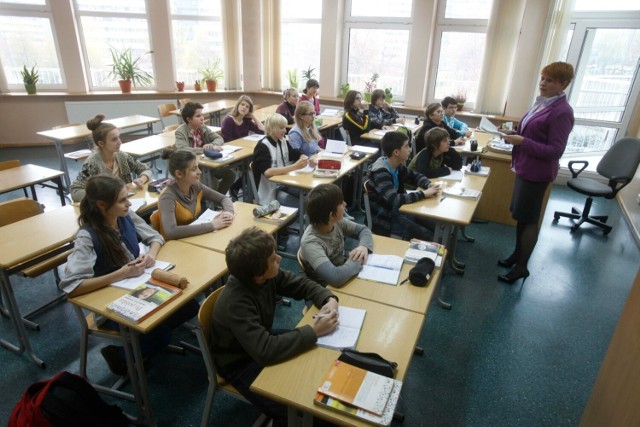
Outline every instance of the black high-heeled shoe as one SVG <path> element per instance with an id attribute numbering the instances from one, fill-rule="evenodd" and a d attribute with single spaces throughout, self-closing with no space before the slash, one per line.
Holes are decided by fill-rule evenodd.
<path id="1" fill-rule="evenodd" d="M 522 273 L 515 273 L 513 269 L 510 272 L 504 275 L 498 275 L 498 280 L 505 283 L 512 284 L 516 281 L 522 278 L 522 285 L 523 285 L 525 281 L 529 276 L 530 274 L 528 270 L 526 270 Z"/>
<path id="2" fill-rule="evenodd" d="M 517 261 L 512 259 L 511 257 L 504 259 L 500 259 L 497 261 L 497 265 L 501 267 L 510 268 L 511 268 L 515 265 Z"/>

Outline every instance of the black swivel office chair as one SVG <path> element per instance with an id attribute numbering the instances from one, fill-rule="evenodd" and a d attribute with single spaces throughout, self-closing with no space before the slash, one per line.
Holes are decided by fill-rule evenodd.
<path id="1" fill-rule="evenodd" d="M 596 169 L 599 174 L 609 179 L 608 186 L 594 179 L 577 177 L 588 165 L 588 161 L 571 161 L 568 166 L 572 174 L 572 178 L 567 183 L 568 187 L 580 193 L 588 196 L 583 211 L 573 208 L 571 213 L 555 212 L 554 217 L 554 222 L 558 221 L 561 216 L 580 221 L 571 226 L 571 232 L 575 232 L 585 222 L 595 225 L 603 229 L 603 234 L 606 235 L 611 231 L 612 227 L 606 224 L 608 216 L 590 216 L 590 211 L 594 197 L 603 197 L 607 199 L 613 199 L 619 191 L 633 179 L 640 160 L 640 139 L 627 137 L 615 142 L 603 157 Z M 572 168 L 574 164 L 581 164 L 582 168 L 576 171 Z"/>

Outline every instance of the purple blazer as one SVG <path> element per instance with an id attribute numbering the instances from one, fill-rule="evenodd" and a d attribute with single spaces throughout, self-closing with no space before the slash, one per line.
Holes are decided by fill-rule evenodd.
<path id="1" fill-rule="evenodd" d="M 514 146 L 512 156 L 512 166 L 518 176 L 527 180 L 537 182 L 551 182 L 555 180 L 559 170 L 559 161 L 565 150 L 569 135 L 574 125 L 574 119 L 573 110 L 565 97 L 558 99 L 550 105 L 532 115 L 524 127 L 518 128 L 517 133 L 525 138 L 521 146 Z"/>

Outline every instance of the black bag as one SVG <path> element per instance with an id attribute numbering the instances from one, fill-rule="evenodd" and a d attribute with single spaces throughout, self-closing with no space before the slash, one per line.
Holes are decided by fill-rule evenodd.
<path id="1" fill-rule="evenodd" d="M 435 267 L 435 262 L 429 258 L 426 257 L 419 259 L 415 266 L 410 270 L 409 275 L 409 279 L 411 283 L 416 286 L 423 287 L 427 286 L 431 275 Z"/>
<path id="2" fill-rule="evenodd" d="M 391 378 L 395 378 L 395 370 L 397 367 L 397 363 L 388 361 L 376 353 L 365 353 L 350 349 L 342 349 L 341 354 L 338 358 L 338 360 L 357 367 Z"/>
<path id="3" fill-rule="evenodd" d="M 34 383 L 28 388 L 14 408 L 8 422 L 8 427 L 45 427 L 54 426 L 76 427 L 87 426 L 109 427 L 128 426 L 128 421 L 121 408 L 115 405 L 110 405 L 103 401 L 93 387 L 82 377 L 63 371 L 50 379 Z"/>

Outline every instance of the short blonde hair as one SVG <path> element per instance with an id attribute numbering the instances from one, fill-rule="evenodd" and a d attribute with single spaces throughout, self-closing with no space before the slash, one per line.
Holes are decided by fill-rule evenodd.
<path id="1" fill-rule="evenodd" d="M 268 136 L 272 136 L 276 129 L 286 128 L 287 124 L 288 124 L 287 119 L 283 116 L 277 113 L 273 113 L 266 118 L 265 125 L 265 132 Z"/>
<path id="2" fill-rule="evenodd" d="M 239 113 L 238 112 L 238 108 L 239 106 L 243 101 L 248 103 L 249 105 L 249 113 L 252 113 L 254 109 L 254 105 L 250 97 L 246 95 L 241 95 L 238 99 L 230 114 L 230 115 L 234 117 L 238 117 Z"/>

